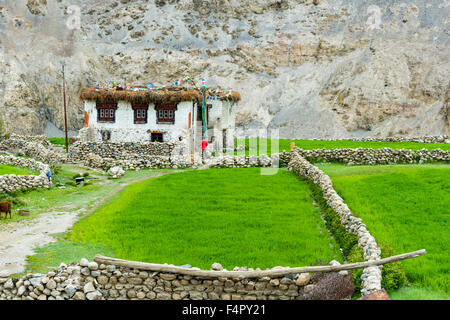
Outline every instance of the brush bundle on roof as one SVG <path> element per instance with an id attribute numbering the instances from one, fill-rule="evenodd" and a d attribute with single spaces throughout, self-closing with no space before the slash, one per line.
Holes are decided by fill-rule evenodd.
<path id="1" fill-rule="evenodd" d="M 201 103 L 201 93 L 198 89 L 181 87 L 173 87 L 156 90 L 140 90 L 138 91 L 128 90 L 117 87 L 117 88 L 108 89 L 100 88 L 84 88 L 79 95 L 82 100 L 94 100 L 102 102 L 113 101 L 124 101 L 132 103 L 142 103 L 165 104 L 175 104 L 184 101 L 193 101 Z M 220 99 L 235 102 L 240 100 L 240 93 L 233 91 L 228 91 L 213 95 Z M 208 89 L 207 95 L 213 96 Z"/>

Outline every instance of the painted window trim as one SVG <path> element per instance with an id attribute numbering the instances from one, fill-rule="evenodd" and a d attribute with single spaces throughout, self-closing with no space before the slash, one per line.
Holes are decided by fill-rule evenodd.
<path id="1" fill-rule="evenodd" d="M 163 105 L 155 105 L 156 117 L 156 123 L 159 124 L 175 124 L 177 105 L 175 104 L 167 104 Z M 160 111 L 166 111 L 169 115 L 172 111 L 173 113 L 173 117 L 166 120 L 164 116 L 161 118 L 159 115 Z"/>
<path id="2" fill-rule="evenodd" d="M 149 104 L 134 104 L 133 102 L 132 107 L 134 115 L 134 124 L 147 124 L 148 122 L 148 114 Z M 138 120 L 138 110 L 142 112 L 143 109 L 145 112 L 145 118 L 142 120 Z"/>
<path id="3" fill-rule="evenodd" d="M 100 123 L 114 123 L 116 122 L 116 118 L 117 102 L 102 102 L 96 101 L 97 117 L 97 122 Z M 105 115 L 106 113 L 110 114 L 112 112 L 113 116 L 112 117 L 110 116 L 106 117 Z M 103 113 L 103 116 L 100 115 Z"/>

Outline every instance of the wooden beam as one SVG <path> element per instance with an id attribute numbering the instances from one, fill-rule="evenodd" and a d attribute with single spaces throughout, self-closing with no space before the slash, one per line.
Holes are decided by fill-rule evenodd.
<path id="1" fill-rule="evenodd" d="M 203 270 L 198 270 L 176 266 L 123 260 L 99 255 L 94 256 L 94 261 L 100 264 L 106 264 L 120 266 L 135 269 L 151 271 L 172 273 L 209 278 L 223 277 L 230 278 L 251 278 L 274 277 L 280 277 L 289 274 L 323 272 L 336 272 L 346 270 L 350 270 L 382 265 L 393 262 L 417 257 L 426 254 L 426 249 L 389 257 L 384 259 L 334 266 L 318 266 L 302 267 L 288 268 L 273 270 L 251 271 L 225 271 Z"/>

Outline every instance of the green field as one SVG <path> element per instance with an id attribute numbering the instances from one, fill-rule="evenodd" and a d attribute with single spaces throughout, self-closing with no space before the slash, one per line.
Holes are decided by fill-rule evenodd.
<path id="1" fill-rule="evenodd" d="M 405 142 L 377 142 L 363 141 L 341 140 L 336 141 L 316 140 L 299 140 L 279 139 L 277 142 L 279 146 L 274 145 L 275 152 L 290 151 L 290 146 L 291 142 L 294 142 L 296 147 L 306 150 L 318 149 L 353 148 L 369 148 L 378 149 L 382 148 L 403 149 L 409 149 L 416 151 L 424 148 L 428 150 L 438 149 L 439 148 L 443 150 L 450 150 L 450 144 L 440 143 L 427 143 Z M 250 143 L 254 146 L 258 146 L 258 154 L 261 153 L 272 154 L 272 144 L 276 141 L 273 139 L 251 138 L 249 139 L 236 139 L 235 144 L 245 144 L 246 153 L 248 156 Z"/>
<path id="2" fill-rule="evenodd" d="M 48 138 L 49 142 L 55 145 L 60 146 L 65 146 L 66 142 L 66 139 L 64 138 Z M 70 143 L 69 144 L 70 146 Z"/>
<path id="3" fill-rule="evenodd" d="M 112 201 L 75 225 L 67 239 L 73 243 L 83 243 L 103 246 L 112 250 L 117 258 L 158 263 L 166 263 L 178 265 L 189 264 L 197 267 L 209 269 L 212 263 L 219 262 L 230 271 L 236 266 L 267 268 L 277 266 L 301 266 L 314 264 L 318 258 L 328 261 L 335 259 L 343 261 L 338 248 L 327 232 L 316 208 L 313 204 L 307 184 L 299 180 L 290 173 L 284 170 L 275 175 L 261 175 L 258 168 L 241 169 L 232 168 L 182 172 L 152 179 L 129 186 Z"/>
<path id="4" fill-rule="evenodd" d="M 34 170 L 26 167 L 21 167 L 6 165 L 0 165 L 0 176 L 3 175 L 7 174 L 22 175 L 34 175 L 39 174 L 39 171 L 38 170 Z"/>
<path id="5" fill-rule="evenodd" d="M 109 180 L 106 174 L 100 173 L 86 168 L 82 168 L 75 165 L 65 164 L 58 169 L 53 171 L 52 180 L 54 185 L 49 189 L 33 189 L 25 191 L 17 191 L 6 193 L 0 193 L 0 201 L 10 201 L 12 204 L 12 219 L 4 219 L 0 220 L 0 226 L 5 225 L 11 222 L 28 219 L 32 219 L 41 213 L 46 212 L 71 211 L 79 210 L 81 208 L 95 206 L 103 199 L 113 192 L 115 188 L 119 187 L 121 183 L 128 183 L 141 178 L 150 177 L 159 172 L 169 171 L 164 169 L 160 170 L 152 170 L 148 169 L 137 171 L 126 171 L 125 176 L 118 180 Z M 78 187 L 75 183 L 74 177 L 78 176 L 81 173 L 88 174 L 85 179 L 86 183 L 82 183 Z M 31 216 L 20 216 L 15 213 L 17 209 L 25 209 L 30 211 Z"/>
<path id="6" fill-rule="evenodd" d="M 450 299 L 450 269 L 449 250 L 450 236 L 448 223 L 450 216 L 450 166 L 445 164 L 370 166 L 346 166 L 335 164 L 318 164 L 320 168 L 331 177 L 336 190 L 348 205 L 354 214 L 359 216 L 376 239 L 381 249 L 388 244 L 394 249 L 395 254 L 399 254 L 426 248 L 427 254 L 421 257 L 402 262 L 410 285 L 391 293 L 393 298 L 402 299 Z"/>

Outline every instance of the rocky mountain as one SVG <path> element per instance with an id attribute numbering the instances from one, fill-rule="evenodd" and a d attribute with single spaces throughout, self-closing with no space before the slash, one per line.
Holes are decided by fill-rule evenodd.
<path id="1" fill-rule="evenodd" d="M 16 133 L 57 135 L 63 127 L 61 65 L 65 64 L 68 101 L 69 125 L 73 136 L 83 125 L 83 104 L 77 97 L 81 88 L 112 80 L 136 84 L 154 83 L 159 85 L 188 76 L 207 79 L 207 85 L 233 89 L 241 93 L 237 121 L 240 135 L 253 135 L 266 128 L 279 128 L 281 138 L 319 138 L 413 136 L 449 134 L 450 122 L 449 99 L 450 44 L 449 23 L 450 1 L 442 0 L 369 1 L 355 0 L 92 0 L 0 0 L 0 119 L 3 130 Z"/>

